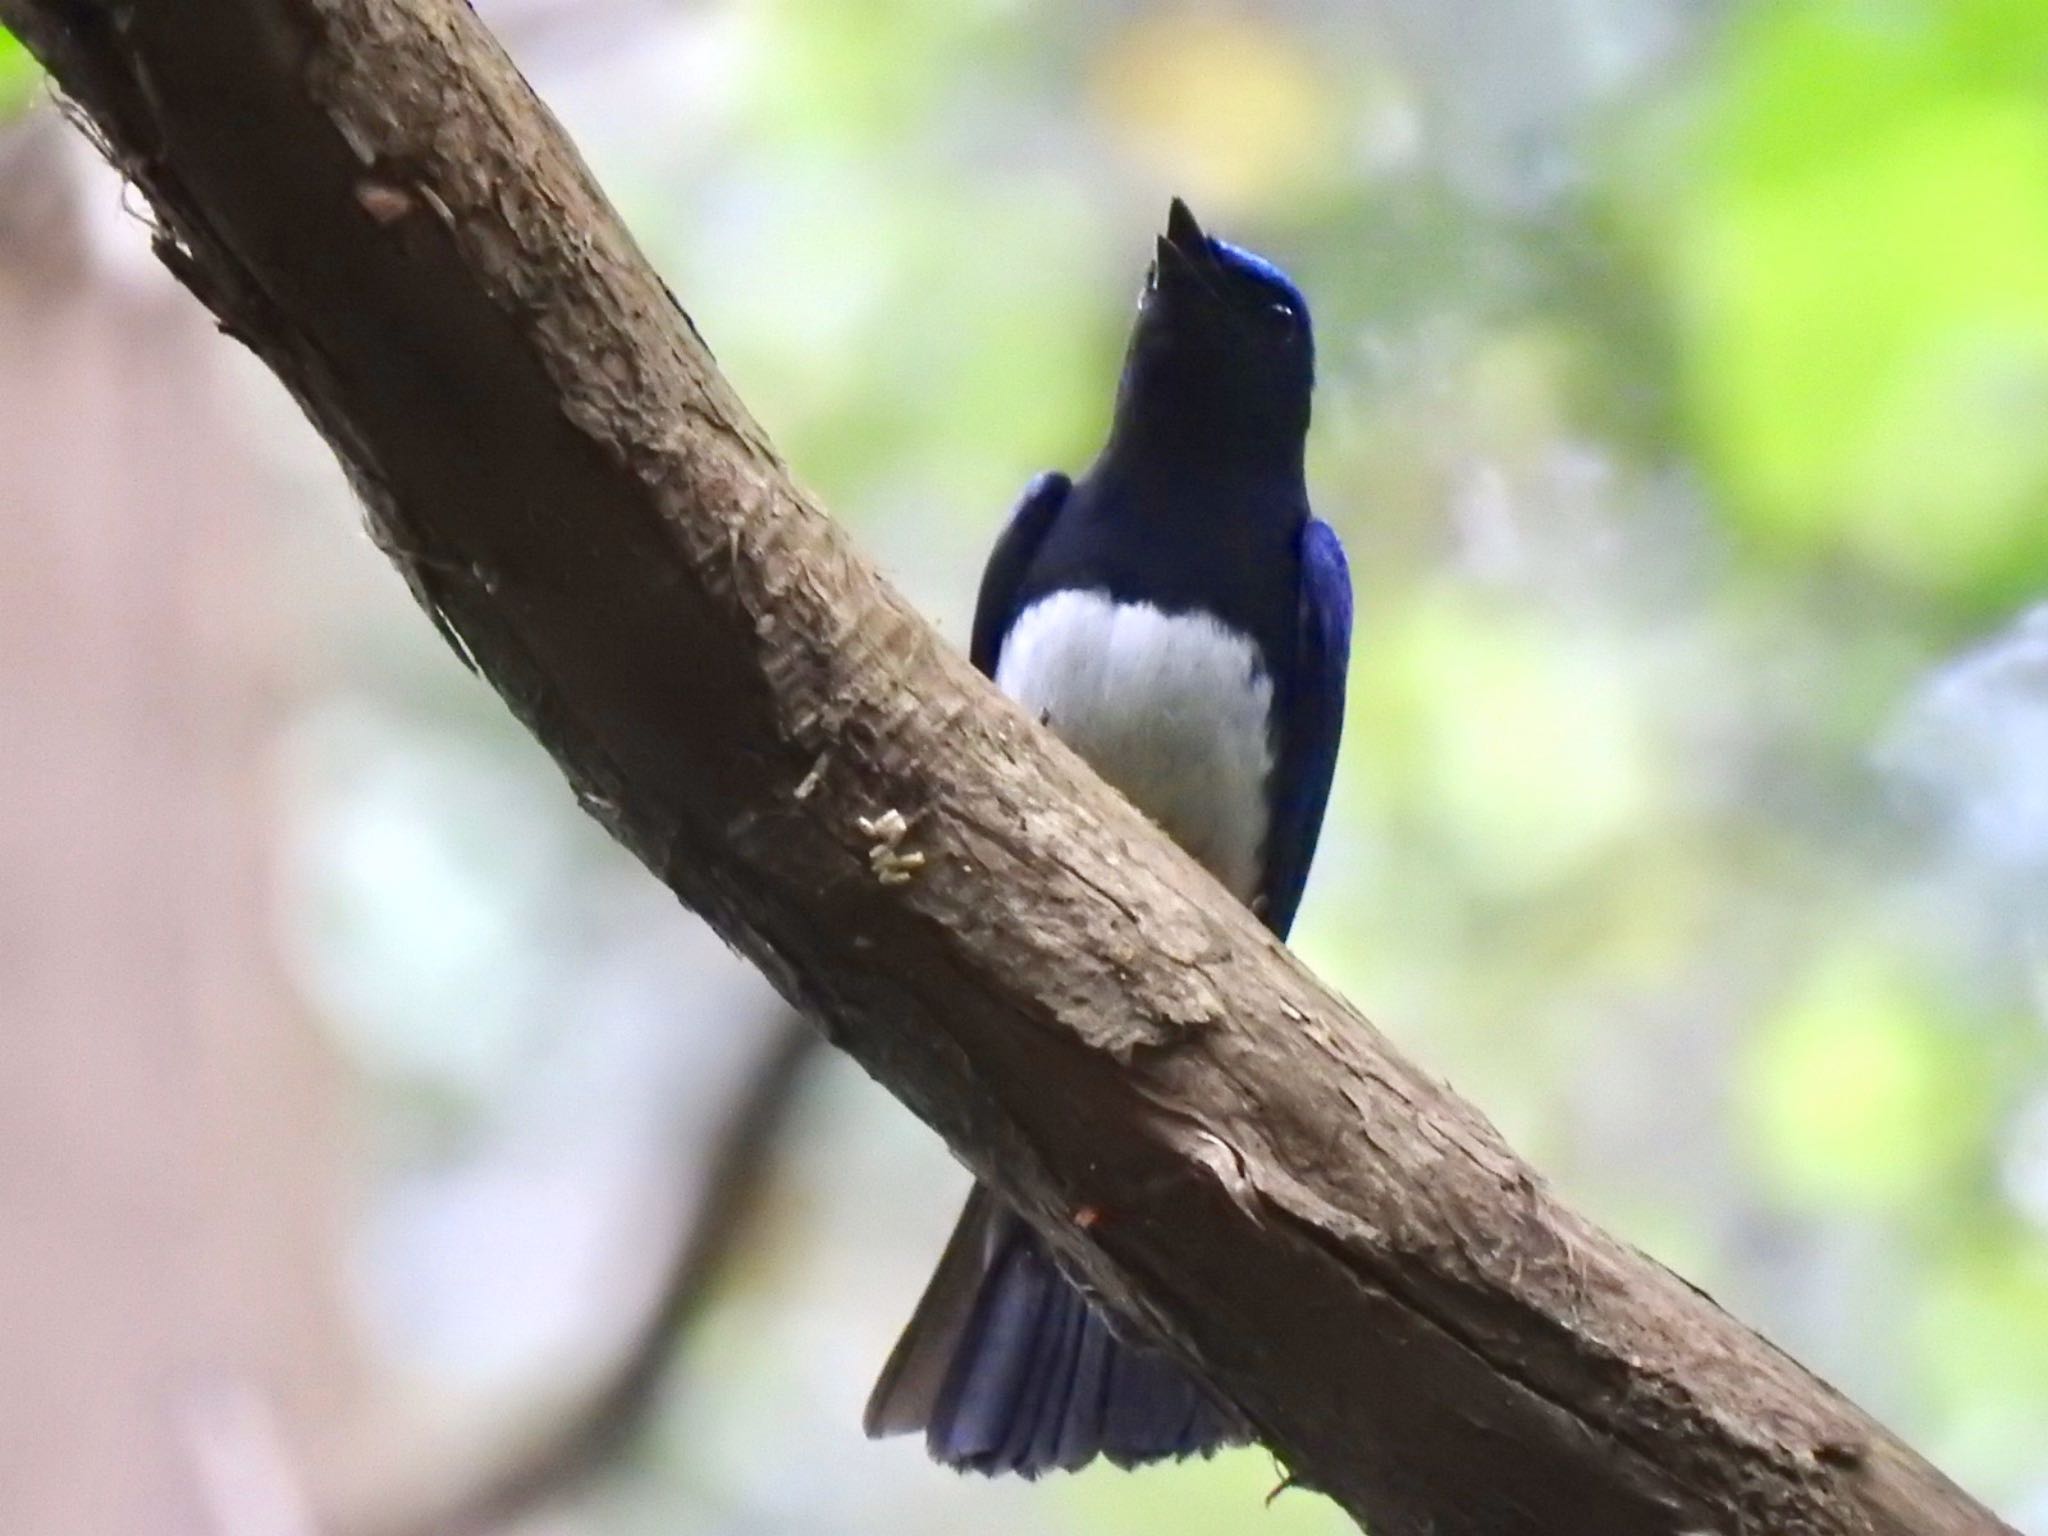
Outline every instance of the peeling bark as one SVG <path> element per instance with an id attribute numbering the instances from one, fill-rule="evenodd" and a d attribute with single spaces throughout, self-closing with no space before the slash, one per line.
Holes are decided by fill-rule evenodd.
<path id="1" fill-rule="evenodd" d="M 0 0 L 0 14 L 46 62 L 162 219 L 160 251 L 182 280 L 291 387 L 361 489 L 373 532 L 440 626 L 556 758 L 584 806 L 1034 1221 L 1086 1278 L 1240 1406 L 1302 1483 L 1326 1491 L 1382 1536 L 1920 1535 L 2007 1531 L 1915 1454 L 1687 1285 L 1562 1206 L 1477 1113 L 1415 1069 L 1065 749 L 1010 708 L 893 593 L 795 484 L 537 99 L 460 0 Z"/>

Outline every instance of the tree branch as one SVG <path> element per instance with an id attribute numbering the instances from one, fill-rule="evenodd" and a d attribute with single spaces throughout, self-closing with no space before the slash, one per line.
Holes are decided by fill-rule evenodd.
<path id="1" fill-rule="evenodd" d="M 585 807 L 1034 1221 L 1089 1280 L 1240 1406 L 1289 1466 L 1385 1536 L 1493 1536 L 1998 1532 L 2006 1529 L 1903 1445 L 1679 1280 L 1562 1207 L 1477 1114 L 1409 1064 L 1068 752 L 1010 708 L 904 605 L 792 481 L 551 120 L 461 0 L 0 0 L 0 12 L 53 70 L 157 209 L 171 267 L 291 388 L 350 470 L 378 537 L 432 613 L 562 766 Z"/>

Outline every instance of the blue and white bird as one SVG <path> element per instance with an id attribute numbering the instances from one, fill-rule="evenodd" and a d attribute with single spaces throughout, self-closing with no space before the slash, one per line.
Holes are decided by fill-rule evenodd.
<path id="1" fill-rule="evenodd" d="M 971 661 L 1048 725 L 1284 938 L 1300 902 L 1330 790 L 1342 723 L 1352 604 L 1347 565 L 1336 533 L 1311 515 L 1303 472 L 1315 359 L 1308 310 L 1300 291 L 1269 261 L 1206 235 L 1177 198 L 1144 283 L 1105 449 L 1082 479 L 1046 472 L 1030 485 L 995 547 L 981 583 L 971 639 Z M 878 1380 L 865 1417 L 869 1435 L 923 1431 L 933 1457 L 959 1469 L 1030 1476 L 1103 1458 L 1124 1466 L 1209 1452 L 1248 1438 L 1242 1421 L 1170 1360 L 1137 1344 L 1064 1277 L 1028 1226 L 977 1185 L 925 1294 Z"/>

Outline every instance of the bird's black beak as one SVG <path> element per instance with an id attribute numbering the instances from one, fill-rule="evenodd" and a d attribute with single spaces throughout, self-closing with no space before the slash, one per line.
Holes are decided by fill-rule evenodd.
<path id="1" fill-rule="evenodd" d="M 1170 204 L 1164 241 L 1189 256 L 1206 252 L 1206 238 L 1197 221 L 1184 200 L 1176 195 Z"/>
<path id="2" fill-rule="evenodd" d="M 1165 232 L 1158 237 L 1155 256 L 1155 272 L 1159 291 L 1169 295 L 1214 291 L 1212 277 L 1217 271 L 1216 259 L 1208 240 L 1191 211 L 1182 199 L 1176 197 L 1171 201 Z"/>

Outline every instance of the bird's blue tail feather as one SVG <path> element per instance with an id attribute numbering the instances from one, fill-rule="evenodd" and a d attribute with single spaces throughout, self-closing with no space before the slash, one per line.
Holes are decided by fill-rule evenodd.
<path id="1" fill-rule="evenodd" d="M 933 1457 L 964 1470 L 1034 1476 L 1049 1470 L 1078 1468 L 1099 1455 L 1122 1467 L 1210 1452 L 1246 1439 L 1244 1428 L 1170 1359 L 1118 1340 L 1101 1311 L 1065 1279 L 1026 1224 L 1006 1211 L 992 1217 L 978 1285 L 924 1426 Z"/>

